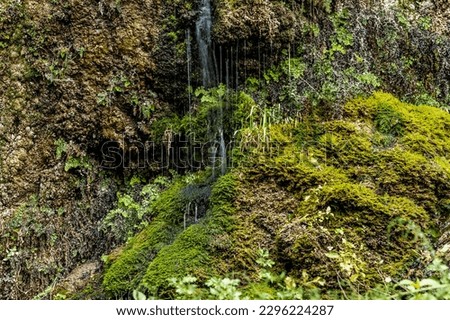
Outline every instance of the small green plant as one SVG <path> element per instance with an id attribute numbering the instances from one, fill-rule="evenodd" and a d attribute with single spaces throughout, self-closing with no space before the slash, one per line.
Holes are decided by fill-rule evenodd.
<path id="1" fill-rule="evenodd" d="M 82 59 L 84 57 L 86 50 L 84 47 L 79 47 L 77 51 L 80 58 Z"/>
<path id="2" fill-rule="evenodd" d="M 349 18 L 349 13 L 345 10 L 336 13 L 331 16 L 331 21 L 333 25 L 334 30 L 334 34 L 330 37 L 331 45 L 329 49 L 326 52 L 331 60 L 334 60 L 335 53 L 346 54 L 349 47 L 353 45 L 353 34 L 349 30 L 348 22 Z"/>
<path id="3" fill-rule="evenodd" d="M 450 300 L 450 274 L 448 266 L 439 258 L 435 258 L 432 263 L 428 266 L 427 270 L 433 275 L 433 277 L 415 280 L 415 281 L 407 279 L 401 281 L 397 284 L 397 288 L 402 290 L 394 295 L 395 298 L 406 298 L 416 300 Z"/>
<path id="4" fill-rule="evenodd" d="M 239 300 L 242 294 L 243 293 L 238 290 L 238 286 L 241 280 L 237 279 L 233 279 L 225 278 L 221 279 L 215 277 L 208 280 L 205 284 L 209 287 L 209 291 L 212 299 L 223 300 Z"/>
<path id="5" fill-rule="evenodd" d="M 67 295 L 62 293 L 57 293 L 53 298 L 53 300 L 65 300 L 67 299 Z"/>
<path id="6" fill-rule="evenodd" d="M 124 93 L 132 86 L 131 80 L 123 74 L 120 74 L 110 79 L 108 88 L 102 91 L 97 94 L 97 104 L 103 106 L 110 106 L 113 101 L 114 97 L 119 94 Z M 135 101 L 132 99 L 137 99 L 134 94 L 130 100 L 131 101 Z"/>
<path id="7" fill-rule="evenodd" d="M 144 119 L 150 119 L 152 115 L 155 110 L 155 106 L 149 103 L 143 103 L 140 108 L 141 108 L 141 112 Z"/>
<path id="8" fill-rule="evenodd" d="M 369 72 L 365 72 L 356 76 L 357 80 L 359 80 L 362 84 L 370 86 L 375 89 L 381 86 L 381 83 L 378 77 L 374 74 Z"/>
<path id="9" fill-rule="evenodd" d="M 260 249 L 258 253 L 259 257 L 256 262 L 260 267 L 260 277 L 258 281 L 248 283 L 244 286 L 240 279 L 213 277 L 204 282 L 203 285 L 199 285 L 196 277 L 190 276 L 186 276 L 180 279 L 172 278 L 167 281 L 174 290 L 174 298 L 181 300 L 200 300 L 204 299 L 215 300 L 233 300 L 264 299 L 279 300 L 314 298 L 318 298 L 318 292 L 316 286 L 323 285 L 323 281 L 319 278 L 310 280 L 306 272 L 303 272 L 302 285 L 298 284 L 294 279 L 285 275 L 285 273 L 278 274 L 271 271 L 274 265 L 274 261 L 270 260 L 268 251 Z M 139 300 L 148 299 L 145 295 L 136 289 L 133 294 L 134 299 Z M 152 295 L 151 299 L 158 298 Z"/>
<path id="10" fill-rule="evenodd" d="M 418 22 L 421 28 L 426 31 L 430 30 L 432 26 L 432 19 L 428 16 L 424 17 L 421 17 Z"/>
<path id="11" fill-rule="evenodd" d="M 341 249 L 337 252 L 329 252 L 324 254 L 329 258 L 337 261 L 341 272 L 343 276 L 353 283 L 366 277 L 365 270 L 367 269 L 367 265 L 359 253 L 365 251 L 363 246 L 358 247 L 354 244 L 350 242 L 343 237 L 342 242 Z M 337 230 L 337 232 L 342 232 L 341 230 Z"/>
<path id="12" fill-rule="evenodd" d="M 171 286 L 175 288 L 177 299 L 184 300 L 190 299 L 194 299 L 197 297 L 198 291 L 198 286 L 196 285 L 197 279 L 197 278 L 190 276 L 186 276 L 185 278 L 179 279 L 173 278 L 169 279 L 169 282 Z"/>
<path id="13" fill-rule="evenodd" d="M 140 231 L 148 225 L 152 211 L 151 206 L 158 198 L 161 192 L 169 183 L 167 179 L 163 177 L 159 177 L 152 182 L 142 187 L 142 189 L 137 193 L 131 190 L 129 193 L 117 193 L 117 204 L 116 208 L 110 211 L 103 220 L 101 225 L 101 229 L 110 233 L 117 239 L 123 242 L 127 240 L 133 235 Z M 145 182 L 139 177 L 133 176 L 129 183 L 130 187 L 132 188 Z"/>
<path id="14" fill-rule="evenodd" d="M 111 100 L 110 96 L 109 96 L 108 92 L 104 91 L 97 94 L 97 104 L 103 106 L 109 105 Z"/>
<path id="15" fill-rule="evenodd" d="M 67 172 L 73 169 L 78 169 L 91 170 L 92 166 L 87 156 L 84 156 L 80 157 L 68 157 L 65 164 L 64 170 Z"/>
<path id="16" fill-rule="evenodd" d="M 404 122 L 401 114 L 392 109 L 389 105 L 381 104 L 378 109 L 378 111 L 374 121 L 374 123 L 378 131 L 386 135 L 390 135 L 394 137 L 398 137 L 402 135 L 404 128 Z"/>
<path id="17" fill-rule="evenodd" d="M 446 300 L 450 299 L 450 270 L 448 266 L 444 261 L 442 257 L 446 255 L 450 249 L 450 245 L 446 245 L 438 250 L 435 250 L 429 238 L 418 225 L 410 221 L 404 220 L 400 220 L 396 223 L 403 226 L 405 230 L 405 234 L 410 234 L 418 243 L 418 248 L 421 252 L 422 264 L 428 261 L 432 261 L 425 267 L 426 277 L 420 278 L 414 280 L 406 279 L 399 281 L 392 290 L 390 298 L 395 299 L 431 300 Z"/>
<path id="18" fill-rule="evenodd" d="M 56 151 L 56 159 L 59 160 L 62 158 L 63 154 L 67 152 L 67 143 L 63 140 L 65 139 L 60 138 L 59 139 L 55 141 Z"/>

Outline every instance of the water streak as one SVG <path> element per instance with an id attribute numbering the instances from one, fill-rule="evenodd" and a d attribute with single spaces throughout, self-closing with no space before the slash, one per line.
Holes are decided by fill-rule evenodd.
<path id="1" fill-rule="evenodd" d="M 226 172 L 227 168 L 227 159 L 226 148 L 223 131 L 221 128 L 219 132 L 220 140 L 220 151 L 219 155 L 220 157 L 221 173 L 223 176 Z"/>
<path id="2" fill-rule="evenodd" d="M 208 88 L 218 85 L 217 80 L 216 70 L 220 70 L 219 77 L 222 78 L 222 48 L 220 48 L 220 55 L 219 68 L 216 67 L 217 62 L 215 58 L 213 45 L 211 36 L 212 30 L 212 15 L 211 0 L 200 0 L 200 11 L 198 19 L 196 23 L 196 38 L 199 50 L 199 60 L 200 64 L 203 87 Z M 213 146 L 211 150 L 212 175 L 216 177 L 216 162 L 218 159 L 220 163 L 217 169 L 220 169 L 220 174 L 225 174 L 227 167 L 227 158 L 225 141 L 223 129 L 224 113 L 221 105 L 219 112 L 215 115 L 215 119 L 210 119 L 207 130 L 212 132 L 212 137 L 210 142 Z M 228 101 L 229 80 L 228 67 L 228 53 L 227 51 L 226 72 L 227 99 Z"/>
<path id="3" fill-rule="evenodd" d="M 213 60 L 212 47 L 211 33 L 212 23 L 212 17 L 211 0 L 201 0 L 200 7 L 200 12 L 199 17 L 196 23 L 196 37 L 197 43 L 199 48 L 200 64 L 202 75 L 203 86 L 206 88 L 216 85 L 216 79 Z"/>

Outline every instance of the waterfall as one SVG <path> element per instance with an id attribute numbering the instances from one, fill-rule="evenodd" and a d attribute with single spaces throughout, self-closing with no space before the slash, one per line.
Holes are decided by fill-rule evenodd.
<path id="1" fill-rule="evenodd" d="M 220 154 L 219 152 L 220 158 L 221 173 L 223 176 L 226 172 L 227 168 L 227 159 L 225 142 L 224 138 L 223 131 L 221 128 L 219 132 L 220 140 Z"/>
<path id="2" fill-rule="evenodd" d="M 222 124 L 218 124 L 218 139 L 214 141 L 213 145 L 210 152 L 210 159 L 212 166 L 212 176 L 217 178 L 217 175 L 225 175 L 227 168 L 227 156 L 226 147 L 223 130 L 222 128 Z"/>
<path id="3" fill-rule="evenodd" d="M 212 177 L 216 178 L 216 161 L 217 147 L 215 143 L 214 142 L 211 148 L 210 159 L 212 167 Z"/>
<path id="4" fill-rule="evenodd" d="M 217 61 L 215 59 L 211 35 L 212 23 L 212 17 L 211 0 L 200 0 L 200 10 L 198 19 L 196 23 L 196 38 L 199 50 L 199 60 L 200 64 L 203 87 L 209 88 L 217 85 L 216 65 Z M 212 171 L 213 178 L 216 175 L 216 159 L 219 158 L 220 162 L 220 174 L 225 174 L 227 167 L 227 158 L 225 141 L 223 129 L 223 125 L 224 117 L 222 107 L 221 107 L 215 119 L 211 119 L 208 125 L 208 131 L 211 130 L 213 132 L 211 141 L 210 142 L 213 146 L 211 155 Z M 228 66 L 226 68 L 227 92 L 229 88 Z M 222 69 L 222 51 L 220 47 L 220 55 L 219 68 Z M 219 144 L 219 148 L 216 147 L 217 143 Z"/>
<path id="5" fill-rule="evenodd" d="M 196 38 L 199 49 L 200 63 L 203 85 L 206 88 L 216 85 L 216 81 L 215 70 L 213 60 L 211 35 L 212 19 L 211 0 L 201 0 L 200 7 L 200 12 L 199 17 L 196 23 Z"/>

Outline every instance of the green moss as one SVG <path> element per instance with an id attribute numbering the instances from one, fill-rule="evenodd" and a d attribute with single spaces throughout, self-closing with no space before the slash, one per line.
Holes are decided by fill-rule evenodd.
<path id="1" fill-rule="evenodd" d="M 235 196 L 234 185 L 234 179 L 231 174 L 219 178 L 213 187 L 210 200 L 211 204 L 206 216 L 200 223 L 190 226 L 183 230 L 184 216 L 187 204 L 208 196 L 207 186 L 202 186 L 207 175 L 201 173 L 191 178 L 177 181 L 156 200 L 151 209 L 157 216 L 149 226 L 136 236 L 132 238 L 125 248 L 107 267 L 102 285 L 109 295 L 117 297 L 123 297 L 131 294 L 134 289 L 144 286 L 149 290 L 155 289 L 162 294 L 167 294 L 168 286 L 167 280 L 174 277 L 178 278 L 190 274 L 205 278 L 213 272 L 210 261 L 215 249 L 212 238 L 224 233 L 233 225 L 230 218 L 233 211 L 231 200 Z M 216 248 L 221 246 L 216 243 Z"/>
<path id="2" fill-rule="evenodd" d="M 247 194 L 238 197 L 239 209 L 237 215 L 244 221 L 236 220 L 238 233 L 234 234 L 234 242 L 242 241 L 250 245 L 249 251 L 253 252 L 258 247 L 246 239 L 264 234 L 270 238 L 263 242 L 279 254 L 277 260 L 281 268 L 300 278 L 304 269 L 312 275 L 325 278 L 329 287 L 336 286 L 336 275 L 367 288 L 382 280 L 383 275 L 394 277 L 419 272 L 420 261 L 417 249 L 421 245 L 399 221 L 410 221 L 428 232 L 436 226 L 436 216 L 446 213 L 450 191 L 448 156 L 448 127 L 450 116 L 441 110 L 425 106 L 415 106 L 404 103 L 386 93 L 377 93 L 368 98 L 358 98 L 346 104 L 343 118 L 339 120 L 314 120 L 315 125 L 307 121 L 292 128 L 285 126 L 282 131 L 284 136 L 294 135 L 297 143 L 280 144 L 276 153 L 263 153 L 251 156 L 245 168 L 239 168 L 242 182 L 250 186 L 275 181 L 278 192 L 289 193 L 292 198 L 299 199 L 294 211 L 283 225 L 267 225 L 267 215 L 281 216 L 286 212 L 292 212 L 293 205 L 292 201 L 271 206 L 269 196 L 263 205 L 269 212 L 262 213 L 252 204 L 260 195 Z M 249 261 L 244 264 L 249 272 L 254 272 L 254 262 Z M 266 221 L 264 225 L 257 224 L 258 220 Z"/>
<path id="3" fill-rule="evenodd" d="M 383 134 L 390 134 L 396 136 L 403 136 L 397 141 L 409 150 L 429 156 L 446 156 L 450 151 L 450 115 L 442 109 L 423 105 L 417 106 L 401 102 L 390 94 L 381 92 L 377 92 L 372 96 L 366 99 L 361 98 L 355 99 L 348 103 L 344 107 L 344 115 L 351 120 L 356 120 L 369 122 L 373 122 L 376 130 Z"/>
<path id="4" fill-rule="evenodd" d="M 172 187 L 165 191 L 152 206 L 152 211 L 153 211 L 158 213 L 158 218 L 162 220 L 171 225 L 176 225 L 183 221 L 183 215 L 185 203 L 184 199 L 180 195 L 185 184 L 180 181 L 175 183 Z"/>
<path id="5" fill-rule="evenodd" d="M 221 177 L 217 180 L 212 189 L 211 200 L 213 217 L 216 218 L 223 214 L 231 214 L 234 210 L 229 211 L 228 205 L 231 204 L 237 193 L 236 187 L 237 183 L 235 176 L 232 174 L 228 174 Z"/>
<path id="6" fill-rule="evenodd" d="M 103 281 L 104 290 L 111 296 L 116 297 L 123 297 L 130 293 L 137 288 L 147 268 L 149 261 L 152 261 L 157 254 L 161 249 L 172 241 L 180 230 L 164 221 L 157 220 L 138 235 L 132 239 L 124 250 L 106 271 Z"/>
<path id="7" fill-rule="evenodd" d="M 338 120 L 317 119 L 296 123 L 267 125 L 265 133 L 271 143 L 242 154 L 241 166 L 215 181 L 210 192 L 206 177 L 177 182 L 161 196 L 152 208 L 157 214 L 156 220 L 142 233 L 134 238 L 108 269 L 103 282 L 109 293 L 123 296 L 139 286 L 156 291 L 165 297 L 172 297 L 172 289 L 167 280 L 192 274 L 201 279 L 233 272 L 245 272 L 250 280 L 259 277 L 255 254 L 260 247 L 273 250 L 278 269 L 285 270 L 298 279 L 302 279 L 304 269 L 312 277 L 325 278 L 327 288 L 335 289 L 337 277 L 366 289 L 388 277 L 402 277 L 419 272 L 421 262 L 418 249 L 421 245 L 420 240 L 411 233 L 404 223 L 413 224 L 428 232 L 436 226 L 438 216 L 449 212 L 450 188 L 448 152 L 450 116 L 443 111 L 425 106 L 415 106 L 404 103 L 386 93 L 377 93 L 368 98 L 358 98 L 346 104 L 343 118 Z M 182 228 L 186 205 L 198 199 L 208 200 L 207 215 L 198 223 Z"/>
<path id="8" fill-rule="evenodd" d="M 367 170 L 373 178 L 372 179 L 380 192 L 407 197 L 431 212 L 435 212 L 435 206 L 439 199 L 447 195 L 450 187 L 448 176 L 442 168 L 437 166 L 423 155 L 416 153 L 406 151 L 399 147 L 394 149 L 385 151 L 380 155 L 379 160 L 372 167 L 368 167 Z"/>
<path id="9" fill-rule="evenodd" d="M 293 275 L 301 277 L 301 270 L 306 270 L 313 276 L 318 276 L 324 278 L 330 287 L 334 286 L 336 276 L 353 280 L 357 279 L 367 284 L 382 280 L 379 274 L 392 276 L 402 274 L 417 256 L 415 248 L 417 244 L 394 227 L 389 231 L 389 227 L 394 220 L 401 219 L 414 221 L 426 229 L 429 218 L 424 209 L 414 204 L 411 200 L 404 198 L 377 195 L 374 191 L 362 185 L 350 183 L 338 183 L 312 189 L 300 204 L 293 220 L 281 228 L 278 234 L 278 249 L 291 266 Z M 403 250 L 398 253 L 399 246 Z"/>
<path id="10" fill-rule="evenodd" d="M 142 282 L 148 288 L 154 288 L 160 291 L 160 295 L 164 295 L 164 289 L 167 289 L 169 279 L 174 278 L 178 279 L 191 274 L 199 278 L 206 278 L 211 275 L 211 270 L 210 259 L 208 250 L 209 240 L 209 236 L 207 232 L 207 226 L 199 224 L 191 226 L 179 235 L 172 244 L 164 247 L 158 254 L 155 259 L 150 262 Z"/>
<path id="11" fill-rule="evenodd" d="M 450 116 L 445 112 L 436 108 L 425 106 L 415 106 L 401 102 L 389 94 L 383 93 L 377 93 L 366 99 L 359 98 L 345 105 L 346 120 L 328 121 L 322 124 L 324 132 L 315 138 L 307 150 L 310 158 L 314 157 L 320 167 L 324 164 L 344 169 L 347 176 L 352 179 L 370 186 L 379 193 L 387 193 L 391 195 L 407 197 L 431 212 L 436 212 L 436 205 L 439 199 L 445 197 L 449 190 L 448 175 L 443 167 L 436 166 L 431 159 L 448 157 L 450 141 L 449 124 Z M 301 155 L 296 157 L 302 159 Z"/>
<path id="12" fill-rule="evenodd" d="M 283 156 L 272 159 L 264 159 L 264 162 L 252 168 L 242 169 L 249 175 L 245 178 L 251 181 L 257 181 L 266 178 L 268 179 L 272 178 L 280 185 L 285 187 L 289 191 L 297 190 L 304 191 L 316 186 L 328 183 L 349 181 L 344 170 L 323 164 L 318 168 L 319 164 L 315 162 L 311 163 L 312 159 L 307 157 L 303 158 L 305 160 L 296 162 L 295 154 L 289 153 Z"/>
<path id="13" fill-rule="evenodd" d="M 386 135 L 399 136 L 403 133 L 404 127 L 404 120 L 401 114 L 395 110 L 388 104 L 380 104 L 377 109 L 377 113 L 375 117 L 374 122 L 376 129 L 381 133 Z"/>
<path id="14" fill-rule="evenodd" d="M 161 143 L 167 140 L 166 133 L 169 131 L 175 133 L 179 132 L 181 124 L 178 116 L 174 115 L 166 115 L 165 117 L 157 119 L 152 123 L 151 130 L 151 134 L 152 138 L 155 143 Z"/>
<path id="15" fill-rule="evenodd" d="M 443 157 L 438 157 L 436 158 L 435 159 L 435 163 L 444 171 L 446 176 L 449 177 L 450 177 L 450 160 Z"/>
<path id="16" fill-rule="evenodd" d="M 200 223 L 189 227 L 177 237 L 173 243 L 163 248 L 149 265 L 142 282 L 145 287 L 158 291 L 164 295 L 170 295 L 170 290 L 168 287 L 168 279 L 175 278 L 181 278 L 187 275 L 193 275 L 201 279 L 205 279 L 215 274 L 217 269 L 213 267 L 212 261 L 217 252 L 219 245 L 212 240 L 229 231 L 232 224 L 230 219 L 233 212 L 234 211 L 231 204 L 235 196 L 235 180 L 232 174 L 228 174 L 219 178 L 213 187 L 210 201 L 211 207 L 205 219 Z"/>
<path id="17" fill-rule="evenodd" d="M 373 163 L 376 159 L 376 154 L 374 154 L 372 144 L 367 135 L 358 133 L 350 134 L 347 132 L 336 132 L 330 131 L 320 137 L 316 147 L 310 150 L 319 159 L 323 162 L 346 168 L 356 165 L 369 164 Z"/>
<path id="18" fill-rule="evenodd" d="M 287 145 L 293 142 L 292 132 L 292 128 L 287 125 L 283 125 L 277 124 L 275 125 L 271 125 L 268 130 L 269 140 L 272 147 L 276 147 L 284 145 Z"/>
<path id="19" fill-rule="evenodd" d="M 131 239 L 123 251 L 111 264 L 107 269 L 104 276 L 103 285 L 106 292 L 112 296 L 120 297 L 125 296 L 137 288 L 145 272 L 150 261 L 152 261 L 161 249 L 172 242 L 181 230 L 179 223 L 183 218 L 183 202 L 180 196 L 181 191 L 184 186 L 183 182 L 177 181 L 171 187 L 161 194 L 152 206 L 151 211 L 157 214 L 156 219 L 146 228 L 136 236 Z"/>

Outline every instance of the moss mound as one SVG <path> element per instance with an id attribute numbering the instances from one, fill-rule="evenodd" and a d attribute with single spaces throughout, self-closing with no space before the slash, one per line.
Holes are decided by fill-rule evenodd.
<path id="1" fill-rule="evenodd" d="M 176 219 L 174 212 L 182 212 L 178 200 L 176 196 L 181 188 L 181 184 L 176 184 L 165 192 L 157 202 L 154 207 L 155 210 L 161 209 L 160 213 L 148 227 L 130 240 L 124 249 L 118 256 L 114 257 L 110 256 L 103 282 L 103 285 L 107 293 L 114 297 L 121 297 L 131 292 L 138 287 L 149 261 L 153 259 L 162 248 L 171 243 L 180 231 L 180 227 L 176 224 L 172 224 L 172 221 Z M 179 211 L 175 211 L 178 207 Z"/>
<path id="2" fill-rule="evenodd" d="M 450 115 L 439 109 L 427 106 L 415 106 L 401 102 L 389 94 L 379 92 L 368 98 L 358 98 L 345 105 L 343 119 L 321 122 L 312 126 L 306 121 L 293 127 L 286 135 L 292 137 L 292 143 L 283 145 L 275 140 L 276 152 L 271 153 L 256 151 L 241 170 L 242 184 L 248 188 L 258 185 L 266 185 L 261 189 L 257 187 L 251 192 L 242 192 L 237 201 L 240 209 L 237 214 L 240 225 L 234 235 L 237 243 L 251 236 L 242 234 L 242 230 L 252 230 L 275 254 L 280 267 L 301 279 L 305 271 L 313 276 L 325 278 L 328 288 L 336 288 L 338 280 L 348 280 L 368 288 L 388 277 L 400 277 L 418 273 L 420 269 L 420 243 L 412 232 L 413 226 L 418 226 L 427 233 L 433 234 L 440 220 L 447 218 L 450 186 L 448 163 L 450 140 Z M 247 251 L 256 252 L 259 241 L 247 241 Z M 259 209 L 260 201 L 264 201 L 264 210 Z M 279 128 L 271 128 L 278 137 Z"/>
<path id="3" fill-rule="evenodd" d="M 413 231 L 419 227 L 432 238 L 441 220 L 446 219 L 449 213 L 450 189 L 449 151 L 450 141 L 450 115 L 436 108 L 402 103 L 391 95 L 379 92 L 368 98 L 358 98 L 344 105 L 342 119 L 322 121 L 316 118 L 310 122 L 306 119 L 299 123 L 269 125 L 264 149 L 257 146 L 245 152 L 251 156 L 239 155 L 241 164 L 230 173 L 214 182 L 211 194 L 191 191 L 197 183 L 179 183 L 168 189 L 153 208 L 157 214 L 154 221 L 148 228 L 131 240 L 123 252 L 109 267 L 104 277 L 104 287 L 109 293 L 122 296 L 139 287 L 155 291 L 161 296 L 172 297 L 168 278 L 180 278 L 191 273 L 201 280 L 217 275 L 242 274 L 249 284 L 258 277 L 257 253 L 260 248 L 268 249 L 280 270 L 284 270 L 301 282 L 312 278 L 323 278 L 326 289 L 336 289 L 339 284 L 356 285 L 363 290 L 371 288 L 388 277 L 397 279 L 420 274 L 424 261 L 420 253 L 422 244 L 420 238 Z M 183 217 L 187 203 L 194 201 L 199 194 L 208 199 L 207 212 L 198 222 L 183 229 Z"/>
<path id="4" fill-rule="evenodd" d="M 156 215 L 154 221 L 142 232 L 130 240 L 124 250 L 115 257 L 111 257 L 104 276 L 103 287 L 110 296 L 121 297 L 129 296 L 137 288 L 167 297 L 171 296 L 168 279 L 178 278 L 191 274 L 204 279 L 216 273 L 212 261 L 214 254 L 221 249 L 220 237 L 233 225 L 230 219 L 233 211 L 231 204 L 234 194 L 234 179 L 232 175 L 223 176 L 215 182 L 211 192 L 206 191 L 210 188 L 203 181 L 205 174 L 201 174 L 196 178 L 177 182 L 163 193 L 151 208 Z M 199 221 L 189 220 L 189 215 L 193 212 L 185 212 L 195 205 Z M 199 212 L 201 203 L 206 200 L 208 203 L 202 208 L 208 211 L 204 215 Z"/>

